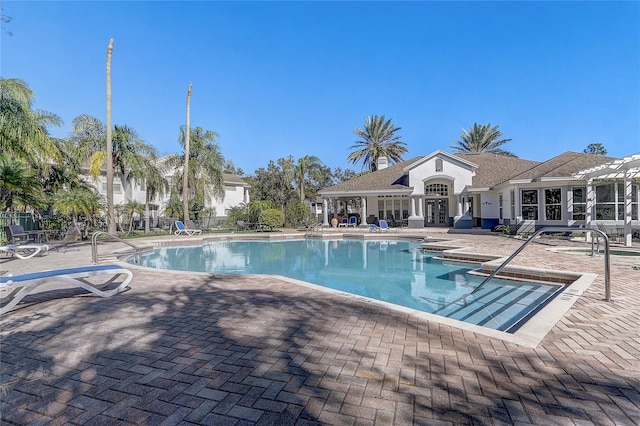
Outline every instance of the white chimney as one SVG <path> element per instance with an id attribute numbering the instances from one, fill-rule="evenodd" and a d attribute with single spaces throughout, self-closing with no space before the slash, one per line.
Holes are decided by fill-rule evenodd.
<path id="1" fill-rule="evenodd" d="M 382 156 L 378 158 L 377 163 L 377 170 L 381 170 L 387 168 L 388 166 L 388 161 L 386 157 L 384 156 Z"/>

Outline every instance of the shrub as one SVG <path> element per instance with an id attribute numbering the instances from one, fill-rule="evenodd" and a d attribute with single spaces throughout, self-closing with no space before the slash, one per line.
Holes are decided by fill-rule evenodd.
<path id="1" fill-rule="evenodd" d="M 295 228 L 304 225 L 309 222 L 309 220 L 312 214 L 308 207 L 302 203 L 298 202 L 297 203 L 293 203 L 287 206 L 285 214 L 285 223 L 290 227 Z"/>
<path id="2" fill-rule="evenodd" d="M 262 210 L 259 216 L 259 222 L 263 225 L 268 226 L 275 229 L 283 226 L 285 217 L 283 212 L 277 209 L 266 209 Z"/>

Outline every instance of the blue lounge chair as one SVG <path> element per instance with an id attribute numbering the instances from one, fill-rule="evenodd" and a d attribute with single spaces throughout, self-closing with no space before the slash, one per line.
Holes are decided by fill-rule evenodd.
<path id="1" fill-rule="evenodd" d="M 133 277 L 132 272 L 117 265 L 91 265 L 88 266 L 55 270 L 48 270 L 16 276 L 0 276 L 0 289 L 2 296 L 0 300 L 0 314 L 6 313 L 40 285 L 57 282 L 61 282 L 81 287 L 102 297 L 109 297 L 120 292 L 129 284 Z M 104 283 L 95 284 L 86 280 L 86 278 L 100 275 L 108 275 L 112 277 Z M 116 288 L 108 290 L 101 290 L 100 287 L 113 283 L 121 275 L 127 276 Z M 5 291 L 9 293 L 4 295 Z"/>
<path id="2" fill-rule="evenodd" d="M 187 228 L 185 225 L 182 221 L 176 221 L 175 223 L 176 231 L 173 233 L 176 235 L 190 235 L 188 236 L 196 235 L 200 235 L 202 232 L 202 230 L 193 228 L 195 229 Z"/>
<path id="3" fill-rule="evenodd" d="M 34 243 L 32 244 L 9 244 L 4 246 L 0 246 L 0 252 L 5 252 L 11 256 L 14 256 L 20 259 L 28 259 L 43 253 L 49 250 L 49 246 L 46 244 L 42 244 Z"/>
<path id="4" fill-rule="evenodd" d="M 338 225 L 338 227 L 347 227 L 348 225 L 348 219 L 345 217 L 344 219 L 343 217 Z"/>
<path id="5" fill-rule="evenodd" d="M 347 227 L 357 227 L 358 223 L 357 225 L 358 218 L 355 216 L 351 216 L 347 225 Z"/>

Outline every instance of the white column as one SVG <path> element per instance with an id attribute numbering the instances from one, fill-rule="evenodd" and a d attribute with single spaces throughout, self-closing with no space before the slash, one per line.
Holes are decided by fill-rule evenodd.
<path id="1" fill-rule="evenodd" d="M 585 224 L 585 228 L 591 229 L 595 227 L 592 224 L 594 203 L 595 197 L 592 179 L 587 179 L 586 186 L 586 201 Z M 591 241 L 592 234 L 587 232 L 586 239 L 587 242 Z"/>
<path id="2" fill-rule="evenodd" d="M 462 194 L 459 194 L 455 196 L 457 201 L 456 206 L 456 216 L 458 217 L 462 216 Z"/>
<path id="3" fill-rule="evenodd" d="M 328 200 L 325 198 L 323 198 L 323 221 L 322 225 L 323 227 L 327 227 L 329 226 L 328 219 Z"/>
<path id="4" fill-rule="evenodd" d="M 410 198 L 410 217 L 412 218 L 416 217 L 416 207 L 415 198 L 416 197 L 412 196 Z"/>
<path id="5" fill-rule="evenodd" d="M 423 209 L 424 200 L 422 197 L 418 197 L 418 216 L 424 218 Z"/>
<path id="6" fill-rule="evenodd" d="M 361 222 L 360 226 L 365 227 L 367 227 L 366 219 L 367 217 L 367 208 L 366 197 L 363 196 L 361 199 Z"/>
<path id="7" fill-rule="evenodd" d="M 466 195 L 464 195 L 462 199 L 463 199 L 463 215 L 468 216 L 469 216 L 470 212 L 469 211 L 469 197 Z"/>
<path id="8" fill-rule="evenodd" d="M 628 171 L 625 171 L 624 176 L 624 208 L 625 212 L 624 225 L 624 232 L 625 246 L 630 247 L 632 246 L 632 226 L 631 222 L 632 214 L 632 182 L 630 177 Z"/>

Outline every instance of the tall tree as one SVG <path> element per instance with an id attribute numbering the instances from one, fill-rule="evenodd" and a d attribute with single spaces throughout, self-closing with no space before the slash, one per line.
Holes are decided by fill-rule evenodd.
<path id="1" fill-rule="evenodd" d="M 190 82 L 188 89 L 186 107 L 186 121 L 184 141 L 184 148 L 185 152 L 183 168 L 184 167 L 182 186 L 183 208 L 184 220 L 188 222 L 189 218 L 188 198 L 189 192 L 188 180 L 189 174 L 190 146 L 190 104 L 192 87 L 192 83 Z"/>
<path id="2" fill-rule="evenodd" d="M 142 140 L 135 130 L 127 126 L 113 125 L 111 151 L 107 150 L 106 135 L 108 128 L 98 119 L 89 115 L 81 115 L 73 120 L 73 131 L 69 139 L 75 146 L 75 151 L 80 164 L 89 166 L 88 174 L 95 179 L 99 177 L 105 167 L 107 156 L 111 153 L 112 163 L 112 173 L 117 170 L 123 187 L 128 183 L 134 182 L 141 184 L 153 167 L 157 154 L 156 149 Z M 113 215 L 113 226 L 116 227 L 115 212 L 115 206 L 111 204 L 114 208 Z M 107 184 L 112 180 L 107 179 Z"/>
<path id="3" fill-rule="evenodd" d="M 186 127 L 180 127 L 179 141 L 185 149 L 183 155 L 172 155 L 167 157 L 165 161 L 166 167 L 177 170 L 172 179 L 172 192 L 183 195 L 183 210 L 184 208 L 184 200 L 196 197 L 198 204 L 203 204 L 212 198 L 220 200 L 224 199 L 224 177 L 223 173 L 224 159 L 218 146 L 215 142 L 217 136 L 215 132 L 198 127 L 192 128 L 190 132 L 190 146 L 188 156 L 186 150 Z M 188 185 L 186 198 L 184 194 L 184 181 L 186 175 Z M 189 168 L 184 167 L 186 160 L 189 164 Z"/>
<path id="4" fill-rule="evenodd" d="M 295 167 L 295 177 L 301 202 L 304 202 L 305 198 L 305 181 L 314 171 L 319 169 L 322 164 L 319 158 L 315 156 L 307 155 L 298 159 L 297 163 Z"/>
<path id="5" fill-rule="evenodd" d="M 107 193 L 107 210 L 108 232 L 112 234 L 116 234 L 116 228 L 113 199 L 113 180 L 114 176 L 113 163 L 113 156 L 112 135 L 111 131 L 112 123 L 112 98 L 111 75 L 111 63 L 114 39 L 112 38 L 109 43 L 107 51 L 106 62 L 106 170 L 106 177 L 107 181 L 106 185 Z"/>
<path id="6" fill-rule="evenodd" d="M 150 230 L 149 221 L 150 223 L 150 202 L 158 196 L 163 196 L 169 189 L 169 185 L 165 175 L 164 163 L 150 162 L 147 169 L 144 173 L 146 189 L 145 200 L 145 234 L 148 234 Z"/>
<path id="7" fill-rule="evenodd" d="M 401 129 L 393 124 L 391 119 L 387 120 L 384 115 L 380 116 L 376 115 L 365 117 L 365 122 L 364 129 L 357 128 L 353 131 L 360 139 L 349 149 L 356 149 L 346 158 L 352 163 L 363 162 L 363 168 L 367 168 L 371 171 L 377 170 L 377 162 L 380 157 L 386 157 L 390 163 L 402 161 L 402 157 L 408 150 L 405 143 L 401 141 L 401 137 L 398 133 Z"/>
<path id="8" fill-rule="evenodd" d="M 463 129 L 459 141 L 455 141 L 457 145 L 450 146 L 455 152 L 460 154 L 469 153 L 482 153 L 480 152 L 491 153 L 513 157 L 518 157 L 514 154 L 499 147 L 504 144 L 511 141 L 511 139 L 501 139 L 503 134 L 498 129 L 499 126 L 492 126 L 491 124 L 481 125 L 474 123 L 474 125 L 467 130 Z"/>
<path id="9" fill-rule="evenodd" d="M 34 94 L 23 80 L 16 79 L 5 79 L 0 77 L 0 152 L 6 153 L 23 160 L 35 167 L 45 167 L 49 165 L 51 161 L 58 161 L 60 157 L 60 152 L 47 131 L 47 125 L 61 125 L 62 121 L 54 114 L 46 111 L 34 110 L 32 106 Z"/>
<path id="10" fill-rule="evenodd" d="M 598 155 L 606 155 L 607 151 L 603 144 L 599 143 L 590 143 L 584 151 L 584 153 Z"/>

